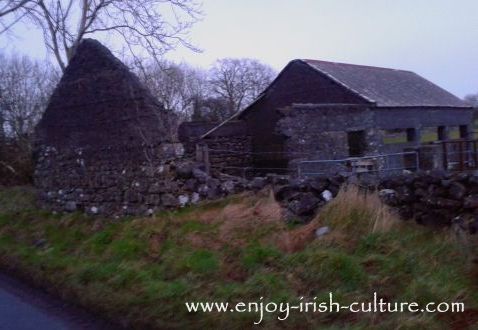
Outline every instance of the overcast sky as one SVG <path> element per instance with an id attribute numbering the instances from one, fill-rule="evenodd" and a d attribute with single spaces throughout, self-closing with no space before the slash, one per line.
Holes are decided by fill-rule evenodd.
<path id="1" fill-rule="evenodd" d="M 216 58 L 229 57 L 255 57 L 279 70 L 294 58 L 306 58 L 413 70 L 462 98 L 466 94 L 478 92 L 478 0 L 286 0 L 203 0 L 204 20 L 193 27 L 191 38 L 192 42 L 204 50 L 201 54 L 181 49 L 167 55 L 171 60 L 184 61 L 199 66 L 208 67 Z M 14 49 L 40 58 L 45 54 L 39 34 L 19 28 L 16 39 L 0 38 L 0 48 Z"/>

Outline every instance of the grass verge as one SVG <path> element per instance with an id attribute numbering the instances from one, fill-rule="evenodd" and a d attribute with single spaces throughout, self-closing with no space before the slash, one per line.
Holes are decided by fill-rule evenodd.
<path id="1" fill-rule="evenodd" d="M 33 192 L 29 187 L 0 190 L 0 266 L 20 272 L 56 293 L 131 327 L 142 328 L 222 328 L 237 329 L 250 328 L 258 318 L 257 313 L 187 313 L 185 301 L 221 301 L 230 302 L 266 300 L 295 303 L 302 296 L 324 298 L 332 291 L 339 302 L 346 304 L 356 301 L 370 301 L 373 291 L 390 301 L 444 302 L 464 301 L 466 308 L 465 313 L 424 314 L 308 313 L 292 312 L 287 320 L 279 322 L 277 313 L 265 315 L 263 327 L 267 329 L 295 329 L 304 327 L 327 329 L 463 329 L 476 327 L 478 299 L 476 280 L 477 271 L 460 246 L 447 231 L 435 231 L 408 223 L 400 223 L 375 195 L 365 195 L 353 188 L 341 191 L 338 197 L 324 208 L 320 215 L 308 225 L 291 228 L 282 221 L 280 209 L 268 192 L 257 195 L 242 195 L 211 203 L 146 218 L 111 220 L 88 217 L 80 214 L 54 215 L 34 208 Z M 318 239 L 313 236 L 319 226 L 330 226 L 331 233 Z"/>

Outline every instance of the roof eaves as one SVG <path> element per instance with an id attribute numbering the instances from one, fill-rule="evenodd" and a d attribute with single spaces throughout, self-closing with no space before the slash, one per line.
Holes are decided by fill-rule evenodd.
<path id="1" fill-rule="evenodd" d="M 202 135 L 201 134 L 200 139 L 202 139 L 206 137 L 210 134 L 214 132 L 221 127 L 230 121 L 235 119 L 241 115 L 244 112 L 260 100 L 265 95 L 265 91 L 264 91 L 252 102 L 246 107 L 243 109 L 238 111 L 230 117 L 225 120 L 213 128 Z"/>

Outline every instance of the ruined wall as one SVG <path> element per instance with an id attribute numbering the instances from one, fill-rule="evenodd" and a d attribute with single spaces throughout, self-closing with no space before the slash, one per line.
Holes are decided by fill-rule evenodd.
<path id="1" fill-rule="evenodd" d="M 179 205 L 175 194 L 187 193 L 187 191 L 182 192 L 174 181 L 175 176 L 173 170 L 176 159 L 181 155 L 182 149 L 180 144 L 163 144 L 155 147 L 122 146 L 95 148 L 60 149 L 49 146 L 41 147 L 38 151 L 37 167 L 35 173 L 35 183 L 40 192 L 39 199 L 43 206 L 56 211 L 84 211 L 95 214 L 145 214 L 148 209 L 155 210 Z M 144 157 L 144 153 L 148 153 L 149 160 Z"/>
<path id="2" fill-rule="evenodd" d="M 196 152 L 196 146 L 199 141 L 201 136 L 215 127 L 220 123 L 214 122 L 192 121 L 194 122 L 184 122 L 179 126 L 178 131 L 178 135 L 179 141 L 183 144 L 186 154 L 194 157 Z"/>
<path id="3" fill-rule="evenodd" d="M 182 146 L 176 143 L 174 124 L 175 118 L 166 112 L 134 74 L 106 48 L 95 40 L 85 39 L 79 46 L 54 92 L 47 108 L 36 130 L 35 163 L 34 182 L 40 193 L 40 201 L 43 207 L 55 210 L 83 210 L 93 213 L 116 214 L 144 213 L 146 209 L 167 208 L 178 203 L 178 194 L 189 192 L 175 186 L 173 169 L 181 160 Z"/>
<path id="4" fill-rule="evenodd" d="M 179 129 L 179 137 L 181 141 L 185 146 L 186 151 L 189 155 L 194 156 L 196 152 L 196 147 L 198 144 L 207 146 L 209 155 L 209 161 L 212 168 L 227 173 L 244 176 L 244 169 L 252 166 L 252 159 L 251 150 L 252 152 L 251 137 L 244 121 L 230 121 L 220 127 L 203 139 L 199 138 L 205 133 L 216 126 L 210 123 L 191 122 L 183 123 Z"/>

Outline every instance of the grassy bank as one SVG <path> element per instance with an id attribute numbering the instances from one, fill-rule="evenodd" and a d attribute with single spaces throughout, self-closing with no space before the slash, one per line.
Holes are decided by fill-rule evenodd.
<path id="1" fill-rule="evenodd" d="M 254 313 L 187 313 L 185 301 L 257 301 L 262 296 L 264 300 L 297 302 L 299 296 L 326 298 L 329 292 L 333 292 L 336 300 L 346 305 L 354 301 L 369 301 L 374 290 L 388 301 L 447 302 L 464 301 L 466 313 L 454 314 L 401 313 L 381 314 L 343 312 L 326 314 L 292 312 L 287 320 L 279 322 L 277 313 L 265 315 L 262 325 L 268 329 L 282 328 L 361 329 L 463 329 L 476 324 L 478 312 L 477 271 L 464 245 L 457 242 L 449 232 L 437 232 L 408 223 L 402 225 L 373 195 L 365 198 L 353 190 L 343 193 L 323 210 L 320 216 L 307 226 L 287 226 L 280 218 L 280 208 L 266 191 L 260 196 L 240 195 L 222 201 L 185 209 L 178 212 L 159 214 L 151 218 L 131 218 L 116 220 L 93 218 L 78 214 L 56 215 L 35 209 L 33 194 L 30 188 L 11 188 L 0 191 L 0 263 L 3 268 L 9 267 L 26 274 L 66 297 L 118 321 L 138 327 L 167 328 L 224 328 L 235 329 L 250 328 L 259 316 Z M 332 231 L 320 239 L 313 238 L 315 229 L 327 225 Z"/>

